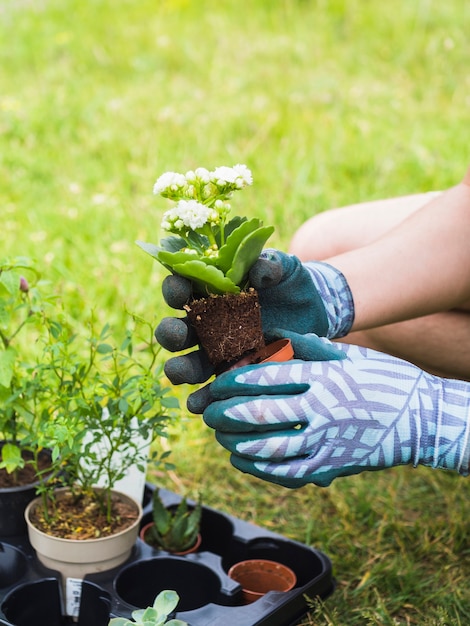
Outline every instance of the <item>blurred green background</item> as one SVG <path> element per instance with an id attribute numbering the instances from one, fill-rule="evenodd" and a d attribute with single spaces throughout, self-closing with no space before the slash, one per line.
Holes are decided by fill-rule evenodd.
<path id="1" fill-rule="evenodd" d="M 157 320 L 168 312 L 159 293 L 163 271 L 135 245 L 135 239 L 157 242 L 164 201 L 151 195 L 154 181 L 163 172 L 244 163 L 253 171 L 254 185 L 233 200 L 234 212 L 257 216 L 277 227 L 270 244 L 285 249 L 296 228 L 312 214 L 345 204 L 452 186 L 462 177 L 469 161 L 470 75 L 470 2 L 428 0 L 381 2 L 369 0 L 145 0 L 0 0 L 0 240 L 3 255 L 27 255 L 36 258 L 45 278 L 53 282 L 62 293 L 70 313 L 79 320 L 92 308 L 119 331 L 127 322 L 127 310 Z M 468 518 L 470 511 L 467 482 L 453 475 L 419 469 L 402 468 L 341 480 L 324 490 L 312 486 L 293 492 L 237 474 L 200 419 L 183 412 L 170 441 L 175 472 L 151 478 L 190 495 L 203 486 L 207 502 L 325 551 L 332 558 L 339 587 L 324 605 L 315 605 L 303 624 L 354 625 L 449 625 L 470 623 Z M 183 405 L 189 388 L 178 390 Z"/>

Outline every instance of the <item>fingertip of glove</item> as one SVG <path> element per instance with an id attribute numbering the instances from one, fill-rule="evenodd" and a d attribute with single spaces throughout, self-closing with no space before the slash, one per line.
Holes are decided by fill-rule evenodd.
<path id="1" fill-rule="evenodd" d="M 187 407 L 190 412 L 194 414 L 203 414 L 207 407 L 209 406 L 213 399 L 210 392 L 210 385 L 206 385 L 189 395 L 187 401 Z"/>
<path id="2" fill-rule="evenodd" d="M 283 272 L 282 265 L 279 259 L 273 256 L 269 258 L 259 258 L 249 272 L 249 277 L 250 285 L 257 289 L 264 289 L 278 284 L 282 280 Z"/>
<path id="3" fill-rule="evenodd" d="M 183 277 L 175 275 L 169 275 L 163 280 L 162 287 L 162 292 L 165 302 L 171 307 L 177 309 L 182 309 L 189 300 L 191 296 L 191 285 L 190 281 Z"/>
<path id="4" fill-rule="evenodd" d="M 189 331 L 188 325 L 183 319 L 172 317 L 168 317 L 161 320 L 154 333 L 156 340 L 161 346 L 170 351 L 175 352 L 188 347 Z"/>

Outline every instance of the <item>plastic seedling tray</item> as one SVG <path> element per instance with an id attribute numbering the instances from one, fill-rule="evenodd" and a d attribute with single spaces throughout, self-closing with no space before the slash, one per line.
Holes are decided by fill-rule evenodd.
<path id="1" fill-rule="evenodd" d="M 93 626 L 107 626 L 110 617 L 130 617 L 133 610 L 151 605 L 161 589 L 175 589 L 180 597 L 176 617 L 194 626 L 294 626 L 308 610 L 308 600 L 317 597 L 325 598 L 334 590 L 334 583 L 330 559 L 320 551 L 211 508 L 204 506 L 201 525 L 202 543 L 197 553 L 179 556 L 153 549 L 138 538 L 128 562 L 113 570 L 87 576 L 84 581 L 69 580 L 64 594 L 59 574 L 40 565 L 25 535 L 0 539 L 0 625 L 5 626 Z M 229 569 L 236 561 L 260 558 L 276 560 L 290 567 L 297 576 L 297 585 L 289 592 L 270 592 L 251 604 L 243 605 L 241 586 L 226 575 Z M 142 525 L 151 520 L 151 494 L 154 486 L 146 485 Z M 180 497 L 170 491 L 160 490 L 166 506 L 177 503 Z"/>

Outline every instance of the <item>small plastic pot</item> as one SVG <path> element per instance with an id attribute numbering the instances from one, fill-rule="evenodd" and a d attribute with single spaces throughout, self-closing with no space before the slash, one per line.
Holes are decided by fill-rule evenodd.
<path id="1" fill-rule="evenodd" d="M 294 352 L 291 341 L 290 339 L 280 339 L 266 346 L 255 353 L 249 355 L 238 361 L 233 365 L 228 368 L 230 370 L 237 369 L 243 366 L 271 362 L 285 362 L 294 358 Z"/>
<path id="2" fill-rule="evenodd" d="M 262 559 L 252 559 L 235 563 L 228 571 L 228 576 L 241 585 L 243 602 L 247 604 L 254 602 L 270 591 L 285 592 L 289 591 L 295 587 L 297 580 L 295 573 L 288 567 L 280 563 L 274 561 Z"/>

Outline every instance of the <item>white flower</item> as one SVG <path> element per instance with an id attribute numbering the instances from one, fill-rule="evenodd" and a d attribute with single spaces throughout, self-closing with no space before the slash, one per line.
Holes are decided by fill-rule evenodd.
<path id="1" fill-rule="evenodd" d="M 185 227 L 192 230 L 198 229 L 204 226 L 213 216 L 213 209 L 210 208 L 194 200 L 180 200 L 175 207 L 166 212 L 163 216 L 162 227 L 166 230 L 181 230 Z"/>
<path id="2" fill-rule="evenodd" d="M 206 183 L 210 181 L 210 172 L 205 168 L 200 167 L 195 170 L 195 174 L 201 181 Z"/>
<path id="3" fill-rule="evenodd" d="M 169 191 L 175 191 L 186 186 L 186 179 L 184 175 L 178 173 L 172 172 L 166 172 L 159 177 L 154 185 L 153 192 L 155 195 L 162 194 Z"/>
<path id="4" fill-rule="evenodd" d="M 248 185 L 251 185 L 253 181 L 251 171 L 244 165 L 238 164 L 233 167 L 222 166 L 215 169 L 211 174 L 211 180 L 219 187 L 224 187 L 228 185 L 233 185 L 235 189 L 240 189 Z"/>
<path id="5" fill-rule="evenodd" d="M 246 165 L 242 164 L 238 164 L 233 167 L 233 168 L 237 173 L 239 178 L 244 182 L 243 186 L 247 185 L 251 185 L 253 183 L 253 179 L 252 174 L 250 170 Z"/>
<path id="6" fill-rule="evenodd" d="M 211 180 L 215 182 L 219 186 L 223 186 L 228 183 L 235 184 L 237 176 L 237 172 L 233 168 L 225 166 L 221 166 L 216 168 L 211 174 Z"/>

